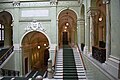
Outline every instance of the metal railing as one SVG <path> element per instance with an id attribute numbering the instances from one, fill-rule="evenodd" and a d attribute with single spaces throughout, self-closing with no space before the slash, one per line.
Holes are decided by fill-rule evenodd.
<path id="1" fill-rule="evenodd" d="M 19 73 L 21 72 L 13 70 L 3 69 L 1 67 L 1 75 L 4 76 L 19 76 Z"/>
<path id="2" fill-rule="evenodd" d="M 10 47 L 8 51 L 0 58 L 0 65 L 6 60 L 13 51 L 14 47 L 13 45 L 12 47 Z"/>

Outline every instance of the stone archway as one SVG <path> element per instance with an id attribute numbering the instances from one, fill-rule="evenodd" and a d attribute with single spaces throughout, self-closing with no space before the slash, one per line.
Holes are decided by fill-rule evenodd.
<path id="1" fill-rule="evenodd" d="M 6 47 L 11 47 L 13 45 L 13 39 L 12 38 L 13 38 L 13 31 L 12 31 L 12 28 L 13 26 L 10 25 L 12 24 L 13 18 L 12 18 L 12 15 L 9 12 L 5 11 L 0 12 L 0 23 L 4 27 L 0 28 L 0 31 L 2 31 L 2 33 L 0 32 L 1 34 L 0 36 L 2 36 L 3 39 L 2 40 L 0 40 L 0 45 L 3 45 L 2 47 L 5 47 L 6 48 Z M 1 29 L 3 29 L 1 30 Z M 4 34 L 2 35 L 2 34 Z M 3 31 L 2 30 L 3 30 Z"/>
<path id="2" fill-rule="evenodd" d="M 65 9 L 67 10 L 64 10 L 59 14 L 58 19 L 59 19 L 58 24 L 58 39 L 59 47 L 61 47 L 65 44 L 74 46 L 76 44 L 77 40 L 77 31 L 76 33 L 77 29 L 77 16 L 75 12 L 69 9 Z"/>
<path id="3" fill-rule="evenodd" d="M 28 71 L 28 72 L 31 70 L 45 70 L 47 67 L 48 66 L 44 64 L 48 62 L 45 62 L 46 52 L 47 51 L 48 51 L 47 53 L 48 58 L 49 56 L 49 50 L 48 50 L 49 48 L 49 43 L 48 38 L 42 33 L 37 31 L 33 31 L 28 33 L 23 37 L 21 44 L 22 48 L 22 51 L 23 55 L 22 53 L 23 59 L 23 67 L 24 67 L 23 69 L 24 73 L 27 73 L 24 71 L 27 71 L 27 70 L 24 69 L 28 69 Z M 28 63 L 28 68 L 25 67 L 25 60 L 27 57 L 28 59 L 26 63 Z"/>

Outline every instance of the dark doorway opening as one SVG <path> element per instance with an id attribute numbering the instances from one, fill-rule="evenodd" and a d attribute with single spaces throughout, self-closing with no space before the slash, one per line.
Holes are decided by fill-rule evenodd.
<path id="1" fill-rule="evenodd" d="M 25 58 L 25 74 L 29 73 L 28 72 L 28 58 L 29 57 Z"/>
<path id="2" fill-rule="evenodd" d="M 68 32 L 63 32 L 63 45 L 68 45 Z"/>

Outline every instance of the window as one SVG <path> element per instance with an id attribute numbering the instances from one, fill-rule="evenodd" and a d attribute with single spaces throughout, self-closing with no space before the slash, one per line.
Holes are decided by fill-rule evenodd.
<path id="1" fill-rule="evenodd" d="M 0 24 L 0 41 L 4 41 L 4 25 Z"/>

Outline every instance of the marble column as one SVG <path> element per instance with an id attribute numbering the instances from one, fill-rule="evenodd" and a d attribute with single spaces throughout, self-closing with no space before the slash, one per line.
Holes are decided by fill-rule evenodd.
<path id="1" fill-rule="evenodd" d="M 87 32 L 88 35 L 88 52 L 90 52 L 90 17 L 89 15 L 87 19 L 88 23 L 87 21 L 88 33 Z"/>
<path id="2" fill-rule="evenodd" d="M 111 31 L 110 18 L 110 7 L 109 3 L 110 5 L 110 0 L 103 0 L 103 3 L 106 4 L 106 61 L 108 59 L 110 54 L 111 54 Z"/>
<path id="3" fill-rule="evenodd" d="M 89 53 L 90 49 L 90 16 L 88 14 L 87 19 L 87 24 L 85 28 L 85 43 L 84 52 L 85 54 Z"/>
<path id="4" fill-rule="evenodd" d="M 81 30 L 80 25 L 80 19 L 78 19 L 77 22 L 77 35 L 80 36 L 81 36 L 81 31 L 80 28 Z M 81 38 L 82 37 L 78 37 L 78 44 L 80 48 Z"/>
<path id="5" fill-rule="evenodd" d="M 84 19 L 80 19 L 80 41 L 81 43 L 85 43 L 85 20 Z"/>
<path id="6" fill-rule="evenodd" d="M 94 45 L 94 26 L 95 24 L 93 24 L 95 16 L 99 14 L 99 12 L 97 8 L 91 7 L 89 8 L 89 10 L 87 11 L 87 14 L 88 16 L 87 16 L 87 28 L 86 29 L 87 29 L 87 35 L 86 36 L 88 37 L 84 39 L 87 39 L 87 42 L 85 42 L 87 46 L 86 47 L 88 49 L 88 52 L 91 52 L 92 51 L 92 47 Z M 86 40 L 85 40 L 86 41 Z"/>
<path id="7" fill-rule="evenodd" d="M 90 7 L 90 13 L 89 11 L 90 19 L 90 50 L 92 53 L 92 46 L 96 45 L 95 44 L 95 39 L 94 38 L 95 34 L 94 30 L 96 29 L 94 29 L 96 24 L 95 19 L 95 15 L 96 17 L 99 13 L 98 9 L 93 7 Z"/>

